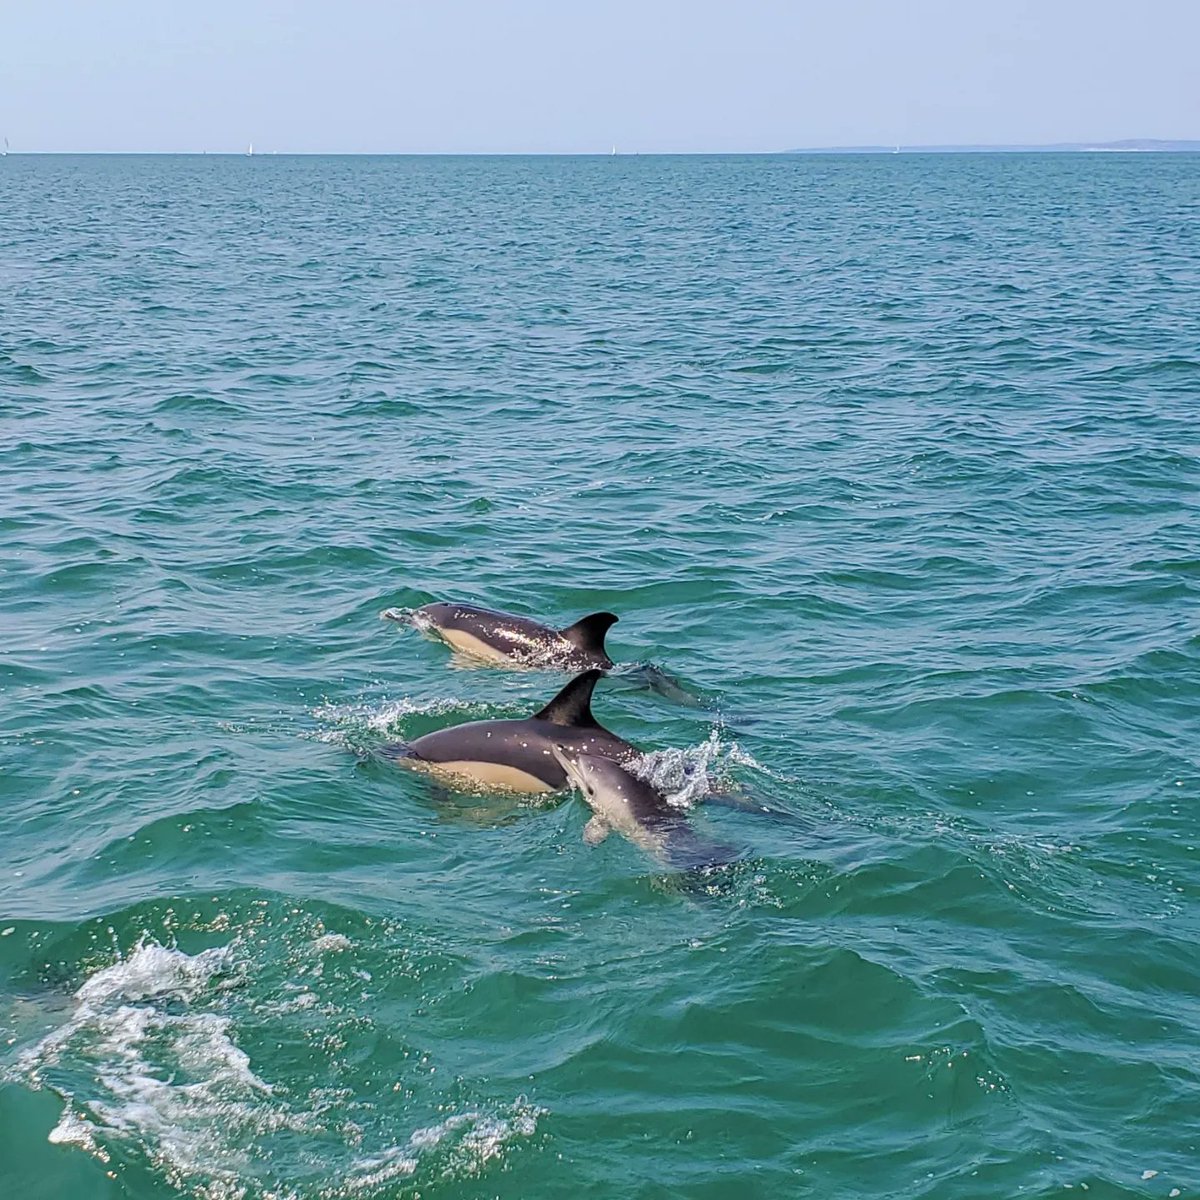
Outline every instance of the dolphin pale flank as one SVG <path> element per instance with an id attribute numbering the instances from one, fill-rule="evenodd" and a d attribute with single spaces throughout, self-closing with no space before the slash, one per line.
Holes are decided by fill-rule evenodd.
<path id="1" fill-rule="evenodd" d="M 614 666 L 603 645 L 607 631 L 619 618 L 610 612 L 593 613 L 562 629 L 555 629 L 524 617 L 462 603 L 436 602 L 411 610 L 387 609 L 381 615 L 386 619 L 409 622 L 422 631 L 435 635 L 456 650 L 486 662 L 575 670 L 594 668 L 605 670 Z"/>
<path id="2" fill-rule="evenodd" d="M 584 839 L 591 845 L 600 844 L 613 829 L 673 867 L 687 868 L 720 865 L 739 857 L 733 848 L 699 839 L 683 812 L 671 805 L 657 788 L 634 775 L 618 761 L 564 744 L 553 746 L 554 755 L 572 785 L 578 789 L 594 814 L 585 828 Z"/>
<path id="3" fill-rule="evenodd" d="M 529 718 L 472 722 L 433 732 L 411 742 L 384 747 L 383 754 L 407 765 L 479 787 L 534 793 L 558 790 L 567 785 L 567 775 L 554 752 L 555 745 L 597 756 L 627 761 L 639 754 L 635 747 L 596 723 L 590 708 L 592 693 L 602 671 L 592 669 L 574 678 L 544 708 Z"/>

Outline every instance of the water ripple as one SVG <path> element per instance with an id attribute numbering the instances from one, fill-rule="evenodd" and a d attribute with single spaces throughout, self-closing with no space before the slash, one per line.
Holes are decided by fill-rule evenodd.
<path id="1" fill-rule="evenodd" d="M 750 1195 L 973 1195 L 1189 1196 L 1198 1160 L 1186 1117 L 1200 1100 L 1198 909 L 1200 449 L 1195 432 L 1200 236 L 1188 156 L 349 159 L 9 156 L 0 170 L 0 616 L 0 1154 L 19 1193 L 254 1198 L 611 1194 Z M 620 663 L 655 663 L 706 702 L 684 706 L 618 675 L 597 689 L 596 715 L 646 752 L 639 768 L 740 860 L 706 876 L 670 873 L 621 838 L 585 845 L 582 802 L 442 793 L 372 751 L 454 721 L 535 712 L 563 682 L 557 675 L 451 670 L 444 648 L 380 624 L 379 610 L 456 597 L 555 620 L 606 608 L 622 615 L 609 640 Z"/>

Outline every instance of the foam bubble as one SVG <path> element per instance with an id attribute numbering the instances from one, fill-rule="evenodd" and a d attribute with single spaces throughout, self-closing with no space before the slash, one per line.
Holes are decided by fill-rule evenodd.
<path id="1" fill-rule="evenodd" d="M 233 961 L 231 947 L 214 948 L 190 956 L 178 950 L 164 947 L 156 943 L 142 941 L 129 957 L 92 975 L 75 994 L 80 1007 L 94 1007 L 115 999 L 135 1001 L 157 997 L 193 1000 L 216 974 L 232 970 Z"/>
<path id="2" fill-rule="evenodd" d="M 647 753 L 630 764 L 631 772 L 652 785 L 662 793 L 670 804 L 684 809 L 690 808 L 713 788 L 712 770 L 720 757 L 722 749 L 718 731 L 714 729 L 707 740 L 699 745 L 681 749 L 673 748 Z"/>
<path id="3" fill-rule="evenodd" d="M 396 1179 L 411 1176 L 416 1170 L 419 1160 L 408 1151 L 397 1147 L 391 1147 L 380 1154 L 361 1159 L 353 1165 L 344 1185 L 344 1191 L 348 1194 L 372 1193 Z"/>
<path id="4" fill-rule="evenodd" d="M 406 1147 L 392 1147 L 381 1154 L 360 1161 L 354 1165 L 361 1174 L 352 1174 L 347 1181 L 348 1188 L 354 1191 L 414 1173 L 422 1155 L 433 1153 L 440 1148 L 445 1151 L 445 1175 L 459 1177 L 473 1177 L 479 1175 L 487 1164 L 501 1156 L 506 1146 L 517 1138 L 528 1138 L 536 1132 L 538 1118 L 548 1110 L 530 1104 L 526 1097 L 520 1095 L 506 1112 L 495 1114 L 473 1111 L 453 1114 L 436 1124 L 413 1131 Z"/>
<path id="5" fill-rule="evenodd" d="M 315 740 L 351 746 L 357 737 L 363 735 L 390 737 L 403 736 L 405 722 L 412 717 L 439 716 L 456 713 L 464 720 L 497 715 L 498 707 L 474 701 L 467 702 L 455 697 L 441 697 L 428 700 L 419 700 L 403 697 L 398 699 L 350 704 L 323 704 L 311 710 L 311 715 L 317 720 L 335 728 L 318 731 L 311 735 Z"/>
<path id="6" fill-rule="evenodd" d="M 212 1011 L 194 1011 L 192 1006 L 221 995 L 220 978 L 232 969 L 232 948 L 216 948 L 193 955 L 144 941 L 126 958 L 93 974 L 76 992 L 72 1018 L 21 1057 L 18 1065 L 33 1086 L 43 1086 L 49 1074 L 67 1103 L 62 1117 L 49 1136 L 52 1142 L 75 1145 L 108 1160 L 101 1138 L 135 1142 L 172 1178 L 202 1177 L 215 1187 L 214 1195 L 244 1195 L 238 1179 L 248 1160 L 243 1147 L 265 1128 L 307 1129 L 305 1119 L 270 1101 L 273 1088 L 254 1073 L 248 1055 L 233 1041 L 232 1018 Z M 59 1082 L 59 1067 L 70 1066 L 72 1078 L 92 1076 L 75 1095 Z"/>
<path id="7" fill-rule="evenodd" d="M 661 791 L 669 803 L 682 809 L 689 809 L 710 793 L 735 787 L 731 770 L 734 766 L 749 767 L 768 775 L 773 775 L 735 742 L 725 742 L 720 727 L 714 727 L 705 742 L 687 748 L 656 751 L 642 755 L 628 766 L 630 771 Z"/>
<path id="8" fill-rule="evenodd" d="M 51 1144 L 62 1145 L 74 1145 L 93 1153 L 97 1153 L 97 1147 L 93 1134 L 94 1126 L 89 1122 L 84 1120 L 68 1107 L 63 1113 L 58 1123 L 48 1134 L 48 1140 Z M 107 1160 L 107 1154 L 103 1157 Z"/>
<path id="9" fill-rule="evenodd" d="M 440 715 L 465 708 L 461 701 L 451 698 L 442 698 L 426 701 L 416 701 L 409 698 L 402 698 L 394 701 L 384 701 L 374 704 L 364 703 L 344 705 L 324 704 L 312 710 L 312 716 L 318 720 L 341 726 L 351 725 L 366 728 L 376 733 L 387 734 L 395 731 L 395 727 L 406 718 L 415 715 Z"/>
<path id="10" fill-rule="evenodd" d="M 314 939 L 312 944 L 314 949 L 319 952 L 341 952 L 352 948 L 352 943 L 349 938 L 342 934 L 336 933 L 326 933 Z"/>
<path id="11" fill-rule="evenodd" d="M 799 781 L 794 777 L 775 771 L 758 760 L 738 743 L 734 742 L 728 746 L 727 759 L 731 764 L 746 767 L 779 782 L 788 783 L 795 783 Z"/>
<path id="12" fill-rule="evenodd" d="M 63 1025 L 20 1056 L 9 1077 L 34 1088 L 51 1087 L 64 1100 L 64 1113 L 48 1137 L 55 1144 L 77 1147 L 107 1163 L 118 1145 L 132 1149 L 175 1188 L 213 1200 L 279 1200 L 283 1197 L 375 1196 L 417 1171 L 425 1155 L 437 1155 L 435 1170 L 448 1175 L 477 1175 L 515 1139 L 533 1134 L 541 1111 L 521 1097 L 506 1109 L 461 1111 L 397 1139 L 394 1121 L 404 1119 L 403 1110 L 389 1115 L 342 1089 L 293 1089 L 262 1078 L 238 1040 L 238 1013 L 278 1019 L 281 1010 L 269 1000 L 256 1003 L 227 986 L 252 974 L 235 955 L 236 944 L 193 954 L 144 940 L 124 958 L 93 973 L 75 992 L 73 1013 Z M 352 945 L 342 934 L 321 934 L 309 944 L 317 952 L 341 951 Z M 317 994 L 305 988 L 295 1000 L 298 1009 L 317 1005 Z M 366 1129 L 346 1115 L 352 1107 L 372 1116 Z M 294 1158 L 297 1137 L 314 1152 Z M 364 1142 L 385 1148 L 365 1152 Z"/>
<path id="13" fill-rule="evenodd" d="M 379 615 L 381 620 L 388 620 L 403 624 L 418 625 L 418 615 L 416 611 L 410 608 L 398 607 L 390 607 L 381 611 Z"/>

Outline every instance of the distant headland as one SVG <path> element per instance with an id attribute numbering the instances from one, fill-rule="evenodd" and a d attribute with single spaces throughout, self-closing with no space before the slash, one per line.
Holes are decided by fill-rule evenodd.
<path id="1" fill-rule="evenodd" d="M 973 153 L 1054 153 L 1077 152 L 1127 152 L 1200 153 L 1200 140 L 1127 139 L 1107 142 L 1071 142 L 1047 144 L 1007 144 L 891 145 L 817 147 L 788 150 L 783 153 L 791 154 Z"/>

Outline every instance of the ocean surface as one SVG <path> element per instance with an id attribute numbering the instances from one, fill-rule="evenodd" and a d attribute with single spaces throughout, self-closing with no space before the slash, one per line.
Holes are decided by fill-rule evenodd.
<path id="1" fill-rule="evenodd" d="M 905 156 L 544 158 L 10 157 L 0 161 L 0 1185 L 4 1197 L 247 1200 L 641 1197 L 1189 1197 L 1200 1187 L 1200 158 L 1184 155 Z M 653 664 L 676 682 L 664 695 L 624 668 L 599 684 L 596 716 L 647 752 L 643 766 L 703 834 L 740 849 L 725 867 L 676 872 L 620 836 L 589 847 L 579 797 L 456 794 L 379 756 L 380 746 L 463 720 L 530 714 L 568 677 L 473 667 L 379 611 L 438 598 L 464 599 L 565 624 L 596 608 L 619 613 L 608 644 L 622 664 Z M 703 798 L 708 787 L 750 797 L 748 812 Z"/>

